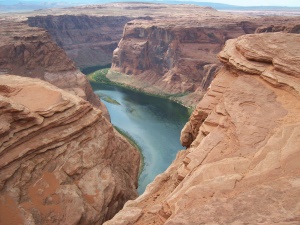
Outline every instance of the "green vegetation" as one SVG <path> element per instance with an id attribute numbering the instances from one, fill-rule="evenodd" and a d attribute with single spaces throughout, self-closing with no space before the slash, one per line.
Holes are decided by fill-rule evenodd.
<path id="1" fill-rule="evenodd" d="M 147 95 L 162 98 L 168 99 L 182 105 L 184 105 L 184 104 L 176 99 L 177 98 L 182 97 L 189 94 L 189 92 L 172 94 L 157 94 L 146 92 L 141 88 L 136 88 L 129 85 L 124 84 L 116 82 L 110 80 L 105 76 L 109 73 L 108 72 L 112 73 L 116 76 L 121 76 L 122 74 L 118 72 L 114 71 L 111 71 L 110 68 L 103 68 L 88 74 L 87 75 L 88 80 L 92 81 L 92 82 L 108 84 L 127 89 L 140 93 L 143 93 Z M 113 104 L 121 104 L 107 96 L 102 98 L 103 100 Z M 187 107 L 191 115 L 192 111 L 193 113 L 194 108 L 188 107 Z"/>
<path id="2" fill-rule="evenodd" d="M 135 141 L 131 135 L 127 133 L 127 132 L 116 126 L 113 127 L 121 134 L 121 135 L 127 139 L 132 146 L 133 146 L 139 151 L 140 155 L 140 162 L 139 175 L 141 174 L 144 168 L 144 157 L 141 150 L 142 149 Z"/>
<path id="3" fill-rule="evenodd" d="M 92 73 L 98 70 L 109 68 L 111 67 L 111 64 L 109 64 L 105 65 L 91 66 L 90 67 L 80 68 L 80 70 L 83 74 L 87 75 Z"/>
<path id="4" fill-rule="evenodd" d="M 99 83 L 104 83 L 108 84 L 112 83 L 106 76 L 108 72 L 109 68 L 103 68 L 105 69 L 101 69 L 87 75 L 87 78 L 91 81 L 93 81 Z"/>
<path id="5" fill-rule="evenodd" d="M 109 96 L 102 94 L 98 94 L 98 95 L 102 100 L 112 104 L 119 105 L 121 105 L 118 101 L 114 99 Z"/>

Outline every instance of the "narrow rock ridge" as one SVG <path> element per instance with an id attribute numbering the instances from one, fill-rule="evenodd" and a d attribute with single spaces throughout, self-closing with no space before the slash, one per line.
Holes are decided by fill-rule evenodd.
<path id="1" fill-rule="evenodd" d="M 298 200 L 300 195 L 300 116 L 300 85 L 300 34 L 274 33 L 258 34 L 245 35 L 236 39 L 228 40 L 224 48 L 219 55 L 220 60 L 224 63 L 224 67 L 219 70 L 208 91 L 200 102 L 182 131 L 181 142 L 187 149 L 178 153 L 177 158 L 165 172 L 157 177 L 147 188 L 144 194 L 135 200 L 127 202 L 122 210 L 111 220 L 104 225 L 127 224 L 164 224 L 168 225 L 183 224 L 195 225 L 204 224 L 298 224 L 300 220 L 299 216 L 300 204 Z"/>
<path id="2" fill-rule="evenodd" d="M 112 125 L 104 118 L 102 111 L 93 107 L 89 102 L 55 87 L 41 80 L 3 74 L 0 78 L 0 224 L 101 224 L 121 209 L 126 201 L 137 197 L 137 181 L 140 157 L 138 151 L 113 129 Z"/>
<path id="3" fill-rule="evenodd" d="M 58 87 L 77 95 L 90 102 L 95 106 L 101 108 L 101 109 L 109 120 L 109 116 L 106 107 L 94 93 L 86 77 L 76 68 L 74 63 L 66 54 L 63 49 L 59 48 L 56 43 L 52 41 L 48 33 L 43 29 L 30 27 L 24 22 L 20 22 L 12 17 L 0 21 L 1 29 L 0 42 L 0 74 L 11 74 L 42 79 Z"/>

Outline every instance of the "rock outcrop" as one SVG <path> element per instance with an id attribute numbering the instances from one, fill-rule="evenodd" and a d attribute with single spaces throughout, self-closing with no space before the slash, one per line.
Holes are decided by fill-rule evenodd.
<path id="1" fill-rule="evenodd" d="M 264 24 L 268 28 L 262 27 L 257 32 L 262 32 L 269 30 L 268 25 L 274 24 L 278 24 L 277 30 L 288 32 L 297 32 L 300 21 L 299 18 L 288 18 L 283 19 L 279 17 L 252 17 L 223 13 L 211 9 L 194 6 L 194 9 L 190 9 L 188 12 L 184 10 L 176 17 L 167 16 L 164 18 L 155 18 L 149 21 L 141 20 L 135 20 L 128 22 L 124 29 L 124 34 L 118 46 L 113 55 L 112 69 L 125 75 L 117 74 L 113 72 L 108 74 L 108 78 L 114 81 L 127 84 L 134 87 L 143 89 L 144 91 L 168 96 L 183 103 L 188 106 L 195 106 L 203 96 L 220 64 L 216 56 L 220 51 L 226 40 L 246 34 L 254 33 L 256 29 Z"/>
<path id="2" fill-rule="evenodd" d="M 300 24 L 293 25 L 285 24 L 283 25 L 276 25 L 262 26 L 257 28 L 255 32 L 256 33 L 261 33 L 274 32 L 278 32 L 295 33 L 300 34 Z"/>
<path id="3" fill-rule="evenodd" d="M 115 3 L 56 9 L 39 10 L 30 13 L 16 14 L 16 18 L 21 18 L 31 26 L 38 27 L 46 29 L 59 46 L 63 48 L 71 59 L 75 61 L 77 67 L 82 68 L 92 66 L 106 65 L 112 63 L 113 71 L 107 75 L 111 80 L 135 87 L 155 94 L 160 94 L 180 102 L 187 106 L 195 106 L 203 96 L 220 65 L 216 55 L 220 51 L 226 40 L 246 34 L 257 32 L 276 32 L 280 31 L 295 33 L 299 32 L 300 17 L 268 16 L 254 15 L 250 12 L 238 14 L 219 12 L 209 7 L 202 7 L 194 5 L 176 5 L 141 3 Z M 113 51 L 121 38 L 119 44 L 113 56 Z M 127 23 L 126 27 L 123 33 L 123 26 Z"/>
<path id="4" fill-rule="evenodd" d="M 102 111 L 93 107 L 89 102 L 38 79 L 27 78 L 3 74 L 0 78 L 0 224 L 102 224 L 105 220 L 109 219 L 120 209 L 127 200 L 137 197 L 137 179 L 139 167 L 139 152 L 114 130 L 112 126 L 104 117 Z"/>
<path id="5" fill-rule="evenodd" d="M 299 34 L 275 33 L 245 35 L 228 41 L 218 57 L 225 66 L 219 70 L 208 91 L 200 102 L 182 131 L 181 142 L 187 149 L 178 153 L 176 160 L 170 166 L 167 171 L 157 177 L 147 188 L 144 194 L 134 201 L 129 201 L 121 211 L 105 225 L 126 224 L 187 224 L 191 225 L 208 224 L 299 224 L 300 196 L 300 89 L 300 38 Z"/>
<path id="6" fill-rule="evenodd" d="M 85 75 L 80 72 L 75 66 L 73 61 L 69 59 L 63 49 L 59 48 L 56 43 L 52 41 L 48 33 L 43 29 L 30 27 L 24 22 L 20 22 L 13 18 L 0 20 L 1 31 L 0 38 L 0 74 L 11 74 L 42 79 L 58 87 L 77 95 L 90 102 L 95 106 L 100 108 L 105 114 L 108 119 L 109 117 L 106 107 L 94 93 Z"/>
<path id="7" fill-rule="evenodd" d="M 91 66 L 95 66 L 111 64 L 112 54 L 122 36 L 123 28 L 126 23 L 132 19 L 132 17 L 120 16 L 102 16 L 100 17 L 84 15 L 61 15 L 57 16 L 50 15 L 46 16 L 28 17 L 28 24 L 33 27 L 38 27 L 46 29 L 58 45 L 63 48 L 69 57 L 75 62 L 76 66 L 82 68 Z"/>
<path id="8" fill-rule="evenodd" d="M 124 25 L 131 20 L 136 19 L 150 20 L 154 17 L 168 16 L 170 10 L 177 13 L 192 7 L 185 5 L 178 6 L 162 4 L 156 4 L 137 2 L 111 3 L 99 5 L 89 5 L 67 8 L 41 10 L 26 14 L 28 24 L 33 27 L 38 27 L 46 29 L 59 46 L 63 48 L 71 59 L 75 62 L 76 66 L 81 68 L 107 65 L 111 64 L 113 52 L 116 48 L 119 42 L 122 37 Z"/>

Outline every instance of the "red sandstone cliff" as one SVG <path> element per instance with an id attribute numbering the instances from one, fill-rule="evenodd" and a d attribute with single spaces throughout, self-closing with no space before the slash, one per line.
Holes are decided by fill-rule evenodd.
<path id="1" fill-rule="evenodd" d="M 117 74 L 113 72 L 108 74 L 108 78 L 114 81 L 127 84 L 151 93 L 166 95 L 178 100 L 184 104 L 192 106 L 196 105 L 208 88 L 219 65 L 216 54 L 220 51 L 226 40 L 240 36 L 244 34 L 254 33 L 257 27 L 261 28 L 256 32 L 263 32 L 267 29 L 260 26 L 262 25 L 277 24 L 284 32 L 298 32 L 299 18 L 261 17 L 249 17 L 218 12 L 210 9 L 195 6 L 188 14 L 187 8 L 178 15 L 168 16 L 161 18 L 156 18 L 150 21 L 140 20 L 135 20 L 127 23 L 124 29 L 123 36 L 113 56 L 112 70 L 126 74 L 126 75 Z"/>
<path id="2" fill-rule="evenodd" d="M 102 224 L 105 220 L 109 219 L 119 210 L 128 199 L 134 199 L 137 195 L 137 179 L 139 167 L 139 153 L 119 134 L 114 130 L 112 126 L 104 117 L 102 111 L 94 108 L 85 100 L 55 87 L 41 80 L 3 74 L 0 78 L 0 225 L 25 224 Z"/>
<path id="3" fill-rule="evenodd" d="M 165 172 L 157 177 L 147 188 L 144 194 L 134 201 L 129 201 L 123 210 L 118 213 L 112 220 L 105 223 L 106 225 L 123 224 L 164 224 L 168 225 L 183 224 L 195 225 L 208 224 L 299 224 L 300 196 L 300 77 L 300 36 L 296 34 L 276 33 L 266 33 L 246 35 L 228 41 L 219 56 L 224 66 L 216 75 L 208 91 L 200 102 L 182 131 L 181 142 L 187 149 L 178 153 L 177 158 Z"/>
<path id="4" fill-rule="evenodd" d="M 107 74 L 111 80 L 130 85 L 148 92 L 165 95 L 176 100 L 181 101 L 184 105 L 195 106 L 206 91 L 219 65 L 216 55 L 220 51 L 226 40 L 246 34 L 257 32 L 275 32 L 282 31 L 295 33 L 299 32 L 299 17 L 260 16 L 219 12 L 211 8 L 192 5 L 175 5 L 140 3 L 113 3 L 109 4 L 85 6 L 51 10 L 43 10 L 22 14 L 22 17 L 28 17 L 28 23 L 32 26 L 37 26 L 48 30 L 51 36 L 67 53 L 76 63 L 80 67 L 107 64 L 111 62 L 112 52 L 121 38 L 124 24 L 130 20 L 139 18 L 143 19 L 131 21 L 127 24 L 121 41 L 113 56 L 113 70 L 127 74 L 123 75 L 112 73 Z"/>
<path id="5" fill-rule="evenodd" d="M 46 29 L 57 44 L 64 49 L 68 56 L 75 62 L 77 66 L 82 68 L 90 66 L 104 65 L 111 64 L 112 52 L 117 46 L 118 41 L 121 39 L 124 25 L 133 18 L 132 17 L 120 16 L 114 16 L 112 12 L 111 16 L 98 16 L 78 15 L 65 15 L 53 16 L 55 15 L 28 17 L 28 24 L 33 27 L 38 27 Z"/>
<path id="6" fill-rule="evenodd" d="M 42 79 L 58 87 L 77 95 L 90 102 L 95 106 L 100 108 L 104 111 L 107 118 L 110 118 L 104 105 L 94 93 L 85 75 L 80 72 L 62 49 L 58 47 L 56 43 L 52 41 L 50 37 L 46 31 L 42 29 L 29 27 L 25 22 L 19 22 L 11 18 L 9 19 L 4 19 L 0 21 L 1 30 L 0 41 L 0 74 L 11 74 Z"/>

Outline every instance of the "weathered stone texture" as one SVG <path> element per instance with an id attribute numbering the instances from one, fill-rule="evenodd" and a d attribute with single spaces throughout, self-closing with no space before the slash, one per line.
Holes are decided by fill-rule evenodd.
<path id="1" fill-rule="evenodd" d="M 9 75 L 1 75 L 0 81 L 0 224 L 101 224 L 121 209 L 126 201 L 137 197 L 137 179 L 139 168 L 139 152 L 126 141 L 112 126 L 104 117 L 102 111 L 93 107 L 90 103 L 76 96 L 61 90 L 41 80 Z"/>
<path id="2" fill-rule="evenodd" d="M 129 201 L 121 212 L 105 225 L 124 224 L 164 224 L 168 225 L 179 224 L 197 225 L 202 224 L 299 224 L 300 220 L 299 216 L 300 204 L 298 200 L 300 196 L 300 95 L 300 38 L 299 34 L 273 33 L 247 35 L 228 41 L 219 55 L 220 59 L 225 65 L 217 74 L 208 91 L 200 102 L 182 131 L 181 138 L 182 144 L 188 148 L 178 153 L 177 157 L 168 170 L 156 178 L 147 188 L 144 194 L 134 201 Z M 132 217 L 118 216 L 126 213 Z"/>

